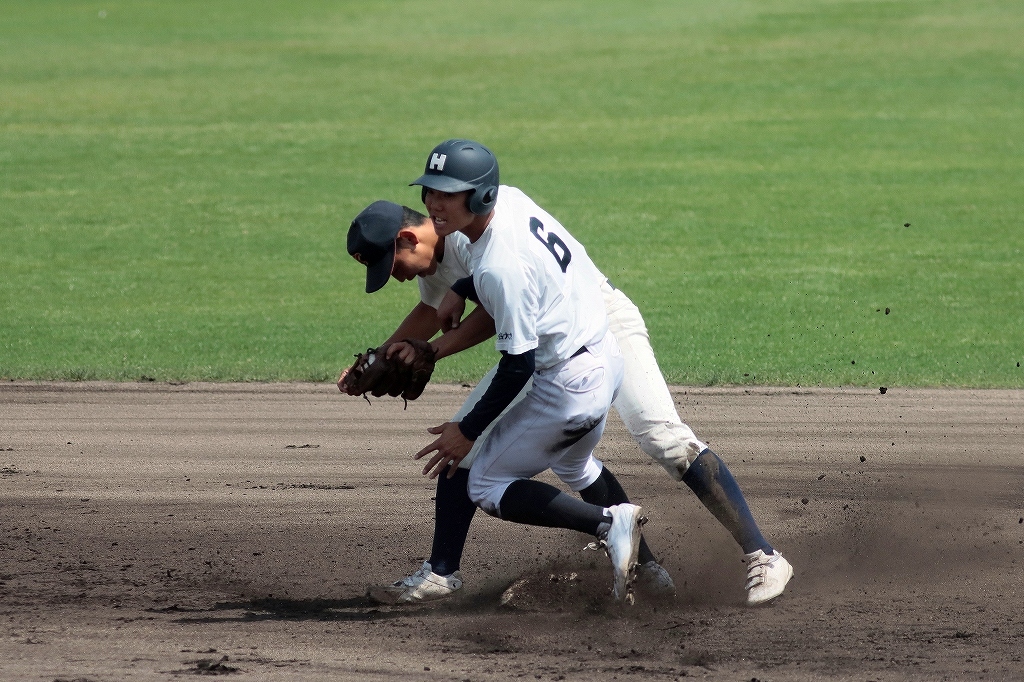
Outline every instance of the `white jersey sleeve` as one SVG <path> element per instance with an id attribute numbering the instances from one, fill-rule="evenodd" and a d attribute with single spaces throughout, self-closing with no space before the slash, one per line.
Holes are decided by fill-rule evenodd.
<path id="1" fill-rule="evenodd" d="M 474 282 L 481 304 L 492 316 L 495 322 L 497 350 L 516 355 L 538 348 L 539 342 L 537 323 L 539 307 L 539 293 L 536 281 L 523 276 L 523 267 L 509 259 L 483 271 L 478 276 L 474 276 Z"/>

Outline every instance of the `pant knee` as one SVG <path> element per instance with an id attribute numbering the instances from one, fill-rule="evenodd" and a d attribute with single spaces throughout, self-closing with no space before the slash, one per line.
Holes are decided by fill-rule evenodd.
<path id="1" fill-rule="evenodd" d="M 471 471 L 467 490 L 470 499 L 474 504 L 486 513 L 495 517 L 499 516 L 499 505 L 501 498 L 508 486 L 508 483 L 498 486 L 486 484 L 472 475 L 473 469 Z"/>
<path id="2" fill-rule="evenodd" d="M 660 464 L 675 480 L 679 481 L 693 462 L 707 446 L 696 438 L 688 428 L 666 424 L 658 424 L 634 436 L 643 451 Z"/>

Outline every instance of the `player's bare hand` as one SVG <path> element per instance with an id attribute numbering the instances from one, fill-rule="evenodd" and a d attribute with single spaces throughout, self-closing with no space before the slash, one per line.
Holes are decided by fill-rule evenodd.
<path id="1" fill-rule="evenodd" d="M 406 364 L 410 364 L 414 353 L 414 350 L 411 345 L 403 341 L 399 341 L 393 343 L 388 346 L 385 352 L 386 357 L 393 358 L 397 353 L 398 359 L 399 359 Z"/>
<path id="2" fill-rule="evenodd" d="M 458 422 L 447 422 L 439 426 L 428 428 L 428 432 L 440 437 L 417 453 L 413 458 L 418 460 L 431 453 L 435 453 L 426 464 L 422 473 L 432 479 L 437 478 L 439 474 L 448 468 L 447 478 L 453 477 L 459 464 L 472 449 L 473 443 L 462 434 Z"/>
<path id="3" fill-rule="evenodd" d="M 416 351 L 412 345 L 404 341 L 398 341 L 390 344 L 385 351 L 386 357 L 393 358 L 396 356 L 405 364 L 410 365 L 415 357 Z"/>
<path id="4" fill-rule="evenodd" d="M 346 368 L 340 375 L 337 381 L 337 385 L 339 389 L 342 393 L 348 393 L 343 385 L 345 377 L 349 374 L 350 368 Z"/>
<path id="5" fill-rule="evenodd" d="M 413 365 L 416 358 L 419 352 L 411 343 L 404 341 L 398 341 L 390 344 L 385 352 L 387 358 L 393 358 L 396 356 L 402 362 L 407 365 Z M 437 348 L 432 345 L 432 348 L 436 354 Z"/>
<path id="6" fill-rule="evenodd" d="M 437 312 L 438 321 L 440 325 L 442 332 L 447 332 L 459 326 L 465 311 L 466 305 L 466 300 L 451 290 L 449 290 L 438 307 Z"/>

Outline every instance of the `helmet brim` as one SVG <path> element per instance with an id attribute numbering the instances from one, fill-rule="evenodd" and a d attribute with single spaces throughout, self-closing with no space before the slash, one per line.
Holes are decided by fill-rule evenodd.
<path id="1" fill-rule="evenodd" d="M 421 176 L 410 184 L 410 186 L 421 186 L 438 191 L 449 193 L 454 193 L 476 189 L 474 185 L 465 181 L 443 175 L 431 174 L 428 173 Z"/>

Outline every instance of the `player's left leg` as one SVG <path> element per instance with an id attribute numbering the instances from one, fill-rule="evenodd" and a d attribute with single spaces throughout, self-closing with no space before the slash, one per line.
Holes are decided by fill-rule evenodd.
<path id="1" fill-rule="evenodd" d="M 435 500 L 435 523 L 430 562 L 436 572 L 442 575 L 450 575 L 459 569 L 461 558 L 476 505 L 470 499 L 468 493 L 469 470 L 477 454 L 493 428 L 493 422 L 480 434 L 470 452 L 462 461 L 451 479 L 447 478 L 446 473 L 438 476 Z M 497 369 L 495 364 L 469 394 L 460 408 L 452 418 L 453 422 L 461 421 L 472 409 L 488 389 Z M 528 382 L 499 417 L 525 398 L 532 383 Z"/>
<path id="2" fill-rule="evenodd" d="M 469 469 L 457 469 L 452 479 L 444 475 L 438 477 L 435 498 L 434 533 L 430 558 L 414 573 L 385 585 L 369 585 L 365 594 L 374 601 L 385 604 L 417 603 L 443 599 L 451 596 L 463 586 L 459 565 L 470 526 L 477 508 L 468 495 L 467 485 L 469 474 Z"/>
<path id="3" fill-rule="evenodd" d="M 477 507 L 470 499 L 468 493 L 469 468 L 492 427 L 488 427 L 477 440 L 473 448 L 450 479 L 444 474 L 438 477 L 435 498 L 434 530 L 430 557 L 416 572 L 388 584 L 368 586 L 366 593 L 370 598 L 381 603 L 416 603 L 447 598 L 463 587 L 464 581 L 459 569 L 468 533 Z M 481 380 L 468 396 L 451 421 L 460 421 L 472 408 L 488 388 L 496 370 L 496 365 Z M 511 404 L 521 401 L 529 389 L 529 383 Z"/>
<path id="4" fill-rule="evenodd" d="M 741 489 L 721 458 L 707 447 L 679 417 L 672 398 L 651 347 L 648 332 L 639 310 L 625 295 L 606 284 L 603 288 L 610 329 L 618 343 L 625 361 L 625 375 L 614 405 L 627 429 L 644 451 L 661 464 L 675 480 L 685 482 L 743 549 L 748 567 L 746 587 L 748 605 L 760 604 L 780 595 L 793 574 L 792 567 L 766 541 L 751 513 Z"/>
<path id="5" fill-rule="evenodd" d="M 476 506 L 469 497 L 468 490 L 469 470 L 482 445 L 489 436 L 497 419 L 480 434 L 470 452 L 461 462 L 452 478 L 448 479 L 445 473 L 437 477 L 437 492 L 435 499 L 435 524 L 430 563 L 436 572 L 442 575 L 450 575 L 459 569 L 461 559 L 469 529 Z M 489 387 L 498 368 L 495 364 L 469 394 L 460 408 L 452 418 L 453 422 L 461 421 L 473 408 Z M 525 398 L 532 384 L 528 383 L 499 416 L 499 418 Z"/>
<path id="6" fill-rule="evenodd" d="M 742 547 L 748 567 L 746 585 L 748 605 L 759 605 L 781 595 L 793 574 L 792 566 L 763 537 L 751 513 L 737 482 L 723 461 L 711 449 L 705 449 L 690 465 L 682 479 Z"/>
<path id="7" fill-rule="evenodd" d="M 680 418 L 651 346 L 648 331 L 640 311 L 624 293 L 613 288 L 606 282 L 602 287 L 609 324 L 609 330 L 616 340 L 624 361 L 624 376 L 613 405 L 630 434 L 644 452 L 661 465 L 675 480 L 679 481 L 691 460 L 707 447 Z"/>
<path id="8" fill-rule="evenodd" d="M 431 553 L 429 561 L 435 573 L 445 576 L 451 575 L 459 570 L 461 559 L 472 520 L 477 508 L 468 495 L 468 488 L 469 469 L 458 468 L 450 479 L 444 473 L 437 478 L 435 501 L 435 522 Z"/>

